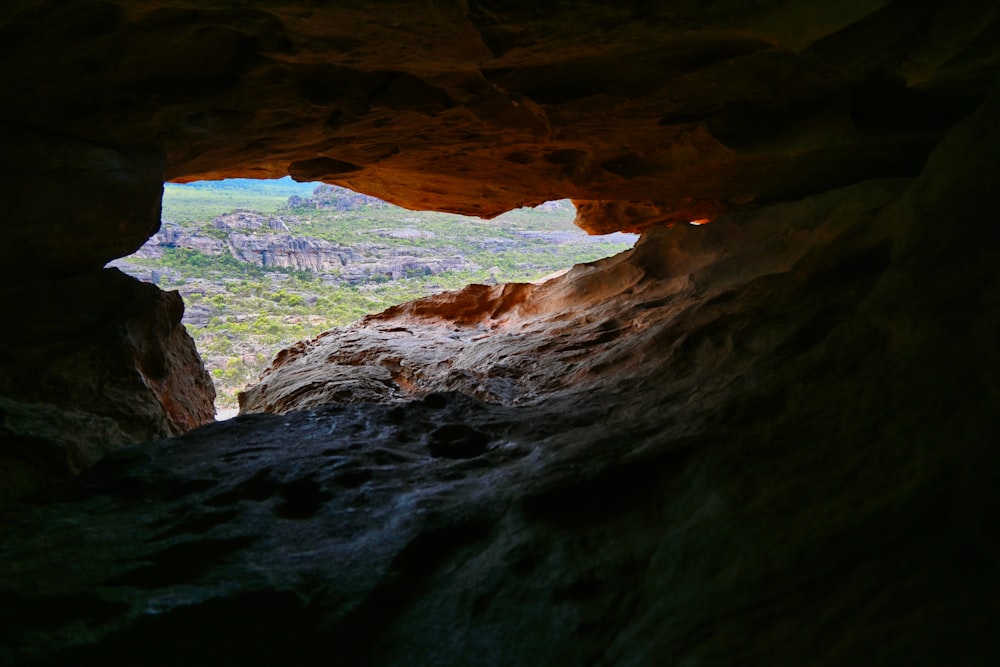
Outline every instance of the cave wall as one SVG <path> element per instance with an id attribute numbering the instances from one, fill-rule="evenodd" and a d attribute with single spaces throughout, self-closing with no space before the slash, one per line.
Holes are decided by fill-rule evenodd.
<path id="1" fill-rule="evenodd" d="M 80 472 L 112 449 L 154 438 L 177 435 L 214 419 L 214 388 L 191 339 L 181 323 L 184 307 L 181 297 L 102 266 L 109 260 L 131 253 L 159 228 L 164 160 L 162 154 L 149 150 L 115 149 L 95 143 L 7 129 L 2 138 L 7 158 L 0 168 L 3 196 L 0 200 L 0 293 L 6 315 L 0 335 L 0 500 L 13 497 Z"/>
<path id="2" fill-rule="evenodd" d="M 76 474 L 101 458 L 106 452 L 132 443 L 179 434 L 214 419 L 214 388 L 193 343 L 181 323 L 183 304 L 179 295 L 138 281 L 113 269 L 99 269 L 61 279 L 36 279 L 0 287 L 5 307 L 20 321 L 0 333 L 0 491 L 0 498 L 7 499 Z"/>
<path id="3" fill-rule="evenodd" d="M 592 232 L 635 230 L 757 208 L 876 178 L 913 177 L 946 131 L 980 104 L 996 85 L 998 19 L 989 0 L 741 3 L 559 3 L 458 1 L 423 4 L 394 0 L 358 8 L 355 3 L 223 2 L 17 0 L 0 9 L 0 138 L 7 152 L 0 170 L 0 269 L 6 290 L 21 296 L 54 289 L 50 300 L 124 320 L 136 314 L 108 311 L 108 300 L 71 286 L 136 248 L 157 229 L 162 180 L 285 176 L 336 183 L 413 208 L 491 216 L 514 207 L 570 196 L 577 204 L 579 225 Z M 168 359 L 185 359 L 152 383 L 136 361 L 122 361 L 118 393 L 132 396 L 136 405 L 111 418 L 129 440 L 169 434 L 211 419 L 212 390 L 181 327 L 136 325 L 157 333 Z M 56 320 L 31 306 L 6 329 L 14 333 L 0 362 L 0 391 L 8 400 L 108 416 L 117 409 L 93 411 L 74 385 L 86 386 L 88 368 L 75 380 L 42 350 L 22 355 L 23 338 L 77 338 L 76 322 L 51 332 Z M 89 332 L 128 357 L 128 335 Z M 121 303 L 147 289 L 104 276 L 121 289 Z M 126 425 L 131 413 L 146 426 Z"/>
<path id="4" fill-rule="evenodd" d="M 1000 15 L 990 0 L 667 3 L 407 2 L 353 3 L 14 0 L 0 8 L 0 138 L 0 291 L 7 315 L 0 333 L 0 488 L 5 499 L 70 477 L 108 454 L 91 472 L 0 509 L 0 661 L 22 664 L 202 662 L 422 664 L 634 664 L 989 664 L 997 662 L 997 487 L 998 303 L 996 237 Z M 246 416 L 157 443 L 211 420 L 212 386 L 180 321 L 181 299 L 102 267 L 156 233 L 162 181 L 287 175 L 345 185 L 405 206 L 485 215 L 558 197 L 573 197 L 585 230 L 644 230 L 638 248 L 544 284 L 483 287 L 408 304 L 285 352 L 243 402 Z"/>
<path id="5" fill-rule="evenodd" d="M 0 122 L 16 134 L 31 128 L 51 138 L 70 137 L 164 154 L 166 178 L 184 180 L 230 176 L 302 178 L 337 183 L 409 207 L 490 216 L 520 205 L 567 197 L 577 200 L 584 228 L 604 232 L 702 218 L 880 176 L 912 176 L 944 130 L 981 101 L 995 79 L 997 15 L 990 0 L 938 1 L 763 2 L 569 3 L 455 1 L 420 4 L 396 0 L 358 7 L 355 3 L 221 2 L 21 0 L 7 5 L 0 18 L 0 84 L 6 100 Z"/>
<path id="6" fill-rule="evenodd" d="M 994 98 L 948 134 L 916 179 L 876 179 L 750 212 L 722 216 L 711 224 L 650 230 L 634 250 L 578 268 L 543 284 L 473 288 L 406 304 L 283 352 L 243 406 L 259 412 L 114 453 L 78 479 L 35 499 L 0 507 L 0 656 L 16 664 L 193 664 L 538 665 L 986 665 L 998 663 L 1000 460 L 996 453 L 1000 320 L 999 238 L 991 214 L 1000 203 L 993 167 L 1000 144 L 1000 98 Z"/>

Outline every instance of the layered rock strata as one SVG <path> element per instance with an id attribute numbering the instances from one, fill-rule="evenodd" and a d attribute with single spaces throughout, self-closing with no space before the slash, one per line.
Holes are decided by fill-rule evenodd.
<path id="1" fill-rule="evenodd" d="M 255 213 L 252 219 L 244 213 L 235 223 L 228 215 L 215 219 L 213 227 L 228 230 L 224 239 L 205 235 L 202 230 L 183 227 L 175 223 L 165 222 L 160 231 L 135 253 L 136 257 L 162 257 L 165 250 L 177 248 L 194 251 L 209 256 L 229 256 L 238 261 L 268 269 L 278 268 L 329 274 L 331 280 L 341 279 L 352 284 L 368 281 L 376 277 L 385 277 L 396 280 L 409 274 L 435 275 L 445 272 L 478 268 L 475 264 L 456 254 L 443 256 L 419 247 L 391 247 L 370 243 L 361 243 L 351 246 L 334 243 L 318 238 L 288 234 L 258 233 L 241 233 L 238 229 L 262 229 L 249 226 L 256 223 L 274 228 L 285 223 L 276 217 L 267 219 Z M 423 232 L 412 230 L 416 238 Z M 498 241 L 514 245 L 506 238 Z M 393 233 L 405 235 L 405 229 Z M 125 259 L 119 266 L 128 266 Z"/>
<path id="2" fill-rule="evenodd" d="M 697 227 L 688 225 L 652 230 L 642 237 L 634 249 L 609 259 L 578 266 L 550 280 L 535 284 L 474 285 L 400 305 L 281 351 L 259 382 L 241 395 L 242 411 L 283 413 L 330 403 L 413 400 L 433 392 L 458 391 L 487 402 L 514 405 L 536 402 L 564 392 L 587 392 L 625 378 L 643 376 L 650 359 L 670 358 L 674 352 L 657 342 L 669 338 L 673 346 L 685 344 L 685 328 L 703 326 L 705 304 L 737 299 L 732 289 L 766 275 L 783 274 L 851 227 L 861 228 L 860 215 L 899 196 L 900 181 L 873 181 L 852 189 L 832 191 L 814 199 Z M 744 303 L 714 307 L 735 318 L 746 317 Z M 804 221 L 788 225 L 792 216 Z"/>
<path id="3" fill-rule="evenodd" d="M 996 84 L 998 15 L 991 0 L 954 3 L 863 0 L 832 5 L 804 0 L 780 3 L 576 3 L 540 8 L 536 2 L 443 2 L 430 6 L 397 0 L 359 7 L 355 2 L 312 3 L 176 2 L 157 0 L 117 2 L 22 0 L 0 11 L 0 138 L 7 151 L 0 172 L 0 277 L 14 286 L 25 280 L 61 280 L 84 275 L 137 249 L 158 227 L 161 181 L 232 176 L 285 176 L 346 186 L 407 207 L 492 216 L 512 208 L 564 197 L 576 199 L 579 225 L 593 232 L 642 229 L 755 208 L 872 179 L 913 176 L 946 131 L 983 101 Z M 388 271 L 406 271 L 411 265 L 401 261 Z"/>
<path id="4" fill-rule="evenodd" d="M 10 6 L 0 17 L 0 88 L 5 94 L 0 123 L 113 145 L 153 147 L 166 155 L 166 178 L 183 180 L 231 176 L 325 180 L 414 209 L 434 209 L 484 216 L 561 197 L 577 199 L 582 226 L 600 232 L 703 218 L 877 177 L 911 175 L 945 130 L 977 104 L 995 80 L 997 17 L 993 0 L 959 2 L 860 0 L 833 4 L 802 0 L 778 3 L 634 3 L 578 2 L 540 7 L 536 2 L 441 2 L 431 6 L 399 0 L 359 6 L 354 2 L 187 3 L 156 0 L 113 2 L 27 0 Z"/>
<path id="5" fill-rule="evenodd" d="M 113 455 L 74 483 L 0 511 L 1 656 L 18 664 L 236 662 L 241 664 L 500 665 L 604 664 L 979 665 L 1000 661 L 994 630 L 1000 620 L 997 426 L 1000 324 L 997 232 L 989 215 L 1000 203 L 990 167 L 1000 146 L 999 99 L 948 135 L 917 179 L 875 180 L 752 213 L 649 233 L 634 250 L 538 285 L 478 288 L 409 304 L 285 353 L 248 399 L 279 414 L 252 414 Z M 322 384 L 330 380 L 350 388 L 342 396 Z"/>

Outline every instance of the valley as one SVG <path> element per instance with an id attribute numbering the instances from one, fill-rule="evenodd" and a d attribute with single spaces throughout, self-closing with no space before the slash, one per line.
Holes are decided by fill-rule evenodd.
<path id="1" fill-rule="evenodd" d="M 569 200 L 553 201 L 533 209 L 517 209 L 491 220 L 441 213 L 410 211 L 336 186 L 295 182 L 287 178 L 273 181 L 235 180 L 165 185 L 161 229 L 135 254 L 108 264 L 135 277 L 181 293 L 185 302 L 184 324 L 193 337 L 217 388 L 216 409 L 230 411 L 237 407 L 237 393 L 256 380 L 279 349 L 402 302 L 473 283 L 531 282 L 576 264 L 600 259 L 631 247 L 637 237 L 627 234 L 589 236 L 572 223 L 576 212 Z"/>

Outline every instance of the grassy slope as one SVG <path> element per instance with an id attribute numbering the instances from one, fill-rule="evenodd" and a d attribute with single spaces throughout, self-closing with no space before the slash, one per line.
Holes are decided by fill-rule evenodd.
<path id="1" fill-rule="evenodd" d="M 283 206 L 291 195 L 308 196 L 316 184 L 309 183 L 297 183 L 289 177 L 277 180 L 263 181 L 248 179 L 230 179 L 223 181 L 205 181 L 187 184 L 166 183 L 164 188 L 162 219 L 178 222 L 201 224 L 236 208 L 241 208 L 271 213 Z"/>
<path id="2" fill-rule="evenodd" d="M 226 181 L 164 186 L 163 218 L 189 226 L 204 226 L 216 216 L 238 207 L 283 215 L 297 235 L 316 237 L 346 245 L 373 244 L 388 252 L 418 248 L 439 255 L 460 255 L 479 268 L 393 280 L 382 279 L 358 285 L 335 284 L 309 272 L 269 271 L 235 261 L 231 257 L 213 258 L 188 250 L 171 251 L 159 259 L 129 258 L 116 264 L 139 276 L 158 271 L 162 288 L 180 290 L 191 315 L 200 314 L 188 327 L 215 381 L 219 395 L 218 408 L 236 407 L 236 394 L 260 375 L 278 349 L 398 303 L 446 289 L 458 289 L 472 282 L 533 280 L 576 263 L 591 261 L 626 249 L 631 242 L 595 243 L 572 224 L 572 211 L 517 210 L 490 221 L 440 213 L 414 212 L 397 208 L 366 208 L 358 211 L 300 210 L 293 215 L 283 208 L 290 195 L 308 196 L 314 186 L 283 179 L 279 181 Z M 565 232 L 573 238 L 556 244 L 550 239 L 531 237 L 532 232 Z M 418 230 L 433 235 L 427 238 L 395 238 L 390 234 L 402 230 Z"/>

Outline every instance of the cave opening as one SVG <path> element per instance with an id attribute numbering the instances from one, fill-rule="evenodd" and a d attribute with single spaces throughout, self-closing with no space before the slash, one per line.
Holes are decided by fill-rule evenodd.
<path id="1" fill-rule="evenodd" d="M 231 179 L 164 184 L 160 231 L 133 254 L 108 264 L 131 276 L 181 294 L 185 304 L 184 322 L 215 384 L 217 418 L 225 419 L 238 413 L 238 392 L 255 383 L 279 350 L 407 301 L 473 284 L 527 283 L 545 281 L 577 264 L 594 261 L 630 249 L 639 236 L 622 232 L 590 236 L 574 225 L 575 208 L 569 200 L 553 200 L 532 208 L 516 209 L 490 220 L 448 213 L 407 210 L 345 188 L 316 182 L 297 182 L 287 177 L 280 179 Z"/>
<path id="2" fill-rule="evenodd" d="M 524 2 L 123 2 L 16 0 L 0 11 L 0 145 L 0 296 L 0 665 L 546 665 L 1000 665 L 1000 455 L 1000 241 L 993 215 L 1000 207 L 1000 13 L 996 0 L 550 3 Z M 366 243 L 413 257 L 436 241 L 458 247 L 472 228 L 500 240 L 497 214 L 551 195 L 570 197 L 586 232 L 642 231 L 633 248 L 541 282 L 490 283 L 502 243 L 480 248 L 477 284 L 403 303 L 304 343 L 316 316 L 377 298 L 408 281 L 442 282 L 452 274 L 386 276 L 350 286 L 344 267 L 380 263 L 336 260 L 338 273 L 299 265 L 261 241 L 267 236 L 309 238 L 369 257 L 331 232 L 342 221 Z M 320 206 L 314 186 L 275 196 L 275 211 L 233 200 L 204 216 L 200 245 L 160 249 L 175 264 L 147 283 L 106 265 L 137 250 L 154 233 L 188 235 L 169 198 L 209 188 L 180 180 L 284 176 L 344 185 L 408 207 L 391 224 Z M 182 317 L 214 326 L 296 329 L 260 380 L 242 393 L 240 418 L 215 423 L 215 387 Z M 223 373 L 246 365 L 232 338 L 215 331 Z M 494 219 L 418 228 L 426 209 Z M 173 284 L 170 271 L 206 271 L 205 256 L 235 270 Z M 326 271 L 350 299 L 325 298 L 310 283 Z M 510 238 L 550 249 L 562 247 L 519 226 Z M 237 234 L 259 263 L 240 261 L 228 248 Z"/>

